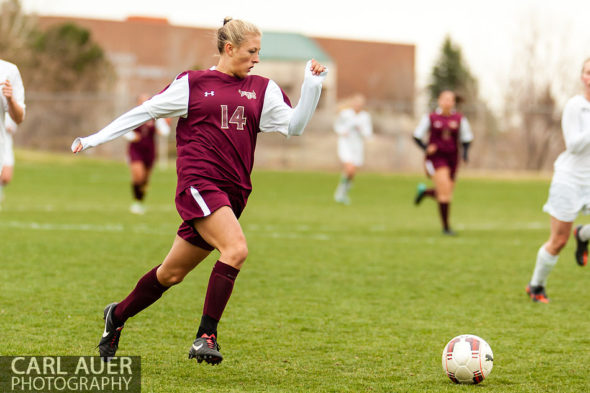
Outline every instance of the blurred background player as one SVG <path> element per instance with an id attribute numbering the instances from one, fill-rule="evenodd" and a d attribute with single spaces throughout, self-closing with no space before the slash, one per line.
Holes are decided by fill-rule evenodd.
<path id="1" fill-rule="evenodd" d="M 5 115 L 8 113 L 15 123 L 19 124 L 23 121 L 25 114 L 25 95 L 23 83 L 17 66 L 9 62 L 0 59 L 0 150 L 0 170 L 1 172 L 4 164 L 5 149 L 6 139 L 7 139 L 5 125 Z"/>
<path id="2" fill-rule="evenodd" d="M 554 164 L 554 172 L 547 201 L 542 210 L 550 214 L 550 236 L 548 241 L 541 246 L 537 254 L 536 262 L 532 277 L 526 288 L 527 293 L 534 302 L 548 303 L 549 299 L 546 293 L 546 282 L 549 275 L 558 260 L 560 251 L 564 248 L 572 231 L 573 222 L 580 212 L 587 214 L 590 207 L 590 57 L 583 64 L 581 78 L 583 85 L 583 93 L 570 98 L 566 104 L 562 116 L 562 129 L 565 142 L 566 150 L 559 155 Z M 586 225 L 577 227 L 573 234 L 577 240 L 576 255 L 576 262 L 582 266 L 586 263 L 588 241 L 590 237 L 590 227 Z"/>
<path id="3" fill-rule="evenodd" d="M 143 124 L 131 132 L 127 133 L 125 136 L 130 142 L 128 150 L 132 182 L 132 189 L 134 201 L 130 207 L 131 213 L 138 214 L 145 214 L 145 207 L 143 202 L 147 188 L 151 171 L 157 155 L 156 142 L 157 135 L 164 136 L 168 136 L 171 131 L 166 119 L 152 119 Z M 138 97 L 138 106 L 150 98 L 148 94 L 143 94 Z"/>
<path id="4" fill-rule="evenodd" d="M 361 94 L 356 94 L 345 104 L 335 120 L 334 129 L 338 136 L 338 156 L 343 166 L 343 170 L 340 181 L 334 194 L 334 201 L 345 204 L 350 204 L 349 191 L 356 173 L 356 169 L 362 165 L 364 160 L 364 140 L 368 138 L 372 135 L 372 127 L 371 116 L 365 109 L 366 98 Z"/>
<path id="5" fill-rule="evenodd" d="M 425 166 L 428 177 L 433 179 L 434 187 L 427 189 L 424 183 L 419 184 L 414 204 L 419 205 L 425 196 L 437 199 L 444 235 L 455 235 L 449 224 L 449 214 L 457 170 L 459 162 L 459 143 L 463 144 L 463 159 L 466 163 L 468 159 L 468 148 L 473 139 L 473 135 L 468 120 L 460 113 L 455 110 L 456 98 L 454 92 L 445 89 L 439 94 L 437 102 L 438 106 L 434 112 L 423 116 L 413 135 L 415 142 L 425 151 Z"/>
<path id="6" fill-rule="evenodd" d="M 4 199 L 4 187 L 10 183 L 13 177 L 15 158 L 14 160 L 13 141 L 13 136 L 16 132 L 18 127 L 16 123 L 12 119 L 8 113 L 5 113 L 5 122 L 4 122 L 6 134 L 5 133 L 4 154 L 4 161 L 2 166 L 0 169 L 0 210 Z"/>
<path id="7" fill-rule="evenodd" d="M 285 135 L 301 135 L 314 112 L 320 97 L 326 68 L 312 59 L 306 64 L 299 103 L 292 109 L 289 99 L 275 82 L 261 76 L 247 75 L 258 62 L 261 43 L 261 32 L 254 24 L 226 18 L 223 26 L 217 32 L 217 48 L 220 54 L 217 66 L 213 69 L 183 72 L 163 91 L 115 120 L 101 131 L 86 138 L 77 138 L 72 145 L 72 151 L 76 153 L 116 138 L 152 119 L 168 117 L 180 117 L 176 130 L 178 182 L 175 201 L 177 210 L 183 221 L 171 248 L 163 263 L 153 268 L 140 279 L 131 293 L 119 303 L 111 303 L 104 309 L 105 327 L 98 346 L 101 357 L 106 360 L 115 355 L 123 326 L 126 321 L 158 300 L 169 287 L 178 283 L 216 248 L 221 253 L 210 275 L 201 321 L 196 337 L 189 351 L 189 357 L 212 364 L 217 364 L 223 360 L 217 341 L 217 326 L 232 292 L 235 280 L 248 254 L 247 243 L 238 219 L 243 211 L 252 188 L 251 178 L 256 140 L 258 132 L 279 132 Z"/>

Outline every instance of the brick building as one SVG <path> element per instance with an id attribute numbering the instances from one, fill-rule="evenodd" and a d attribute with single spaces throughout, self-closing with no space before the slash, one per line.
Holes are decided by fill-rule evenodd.
<path id="1" fill-rule="evenodd" d="M 409 136 L 413 127 L 415 46 L 393 43 L 360 41 L 306 36 L 294 33 L 263 32 L 261 62 L 253 71 L 273 79 L 286 91 L 294 104 L 298 101 L 305 61 L 312 57 L 328 65 L 330 72 L 324 86 L 318 109 L 307 129 L 305 138 L 292 138 L 288 140 L 279 135 L 269 135 L 259 139 L 255 165 L 271 168 L 284 168 L 335 169 L 339 167 L 336 155 L 336 137 L 332 130 L 332 124 L 339 101 L 357 92 L 365 94 L 373 117 L 376 136 L 367 146 L 367 169 L 382 170 L 393 168 L 401 170 L 419 167 L 420 160 L 408 146 Z M 73 136 L 84 135 L 97 130 L 115 117 L 135 105 L 135 97 L 142 92 L 153 93 L 162 90 L 181 70 L 206 68 L 218 63 L 214 29 L 171 25 L 166 19 L 134 17 L 121 21 L 49 16 L 38 16 L 40 28 L 63 23 L 74 23 L 90 31 L 93 39 L 103 48 L 115 69 L 117 77 L 114 96 L 93 98 L 62 96 L 56 98 L 36 97 L 33 86 L 27 87 L 29 125 L 43 121 L 47 125 L 47 113 L 57 113 L 57 109 L 75 107 L 73 115 L 64 114 L 55 118 L 46 131 L 54 135 L 50 140 L 53 145 L 49 147 L 47 138 L 37 137 L 38 129 L 24 125 L 21 142 L 23 146 L 61 149 L 71 141 Z M 124 157 L 125 141 L 121 140 L 91 150 L 87 153 Z M 172 140 L 160 150 L 174 153 Z"/>
<path id="2" fill-rule="evenodd" d="M 329 93 L 323 96 L 331 102 L 323 106 L 329 108 L 337 100 L 359 92 L 364 93 L 369 99 L 369 104 L 412 110 L 414 101 L 414 61 L 415 49 L 413 45 L 313 37 L 290 33 L 263 32 L 261 63 L 253 70 L 274 79 L 296 99 L 298 95 L 298 79 L 292 76 L 299 68 L 290 67 L 287 63 L 298 65 L 311 56 L 328 63 L 331 69 L 330 78 L 325 87 Z M 177 73 L 186 69 L 204 68 L 216 64 L 215 29 L 170 25 L 166 19 L 135 17 L 130 17 L 123 21 L 47 16 L 39 16 L 39 23 L 42 28 L 61 23 L 73 22 L 91 31 L 93 38 L 106 52 L 118 73 L 117 93 L 134 95 L 141 91 L 156 92 L 167 84 Z"/>

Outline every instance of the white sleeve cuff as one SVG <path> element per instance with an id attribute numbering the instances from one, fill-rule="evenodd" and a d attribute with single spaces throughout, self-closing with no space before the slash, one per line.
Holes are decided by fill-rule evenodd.
<path id="1" fill-rule="evenodd" d="M 313 75 L 310 69 L 311 67 L 311 60 L 306 63 L 304 81 L 301 88 L 301 96 L 297 105 L 293 110 L 292 116 L 288 128 L 288 135 L 301 135 L 316 109 L 318 103 L 321 95 L 322 83 L 327 74 L 327 69 L 319 75 Z"/>

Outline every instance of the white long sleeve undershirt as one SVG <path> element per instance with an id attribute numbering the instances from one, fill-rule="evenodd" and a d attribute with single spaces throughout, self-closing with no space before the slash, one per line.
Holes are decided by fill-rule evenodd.
<path id="1" fill-rule="evenodd" d="M 561 153 L 555 162 L 554 167 L 555 171 L 554 176 L 554 180 L 568 183 L 590 184 L 590 102 L 581 95 L 577 95 L 568 100 L 562 114 L 562 129 L 566 147 L 565 151 Z"/>
<path id="2" fill-rule="evenodd" d="M 568 150 L 573 154 L 577 154 L 583 151 L 590 143 L 590 124 L 584 123 L 582 116 L 582 111 L 590 111 L 590 103 L 581 96 L 576 96 L 568 101 L 564 109 L 562 117 L 562 129 L 567 151 Z"/>
<path id="3" fill-rule="evenodd" d="M 117 138 L 136 128 L 150 119 L 187 116 L 190 90 L 189 88 L 188 75 L 184 75 L 174 80 L 166 90 L 120 116 L 100 131 L 87 137 L 76 138 L 72 144 L 72 151 L 80 142 L 84 150 L 94 147 Z M 263 132 L 279 132 L 285 135 L 301 135 L 314 112 L 321 94 L 322 83 L 328 71 L 316 76 L 311 73 L 311 60 L 306 65 L 299 103 L 295 108 L 289 107 L 284 101 L 282 92 L 276 83 L 270 79 L 265 94 L 259 129 Z"/>

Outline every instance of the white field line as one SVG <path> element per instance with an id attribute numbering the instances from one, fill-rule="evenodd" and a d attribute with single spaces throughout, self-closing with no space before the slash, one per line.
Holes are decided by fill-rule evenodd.
<path id="1" fill-rule="evenodd" d="M 122 211 L 129 212 L 129 205 L 125 205 L 121 204 L 117 205 L 105 205 L 97 204 L 93 205 L 83 204 L 78 205 L 72 204 L 67 206 L 46 204 L 48 205 L 35 205 L 31 206 L 27 205 L 11 205 L 4 210 L 7 212 L 61 212 L 59 211 L 68 212 L 118 212 Z M 147 211 L 162 212 L 168 212 L 175 211 L 174 205 L 166 204 L 155 204 L 157 205 L 147 204 L 146 207 Z"/>
<path id="2" fill-rule="evenodd" d="M 352 241 L 361 240 L 369 242 L 383 241 L 406 244 L 410 243 L 433 244 L 440 242 L 440 236 L 402 236 L 388 233 L 395 229 L 380 225 L 368 228 L 363 234 L 350 234 L 345 229 L 326 226 L 315 227 L 310 225 L 299 225 L 290 227 L 288 231 L 284 231 L 284 226 L 248 224 L 244 226 L 245 233 L 249 236 L 276 239 L 304 239 L 320 241 L 328 241 L 337 239 L 341 241 Z M 0 221 L 0 228 L 46 231 L 95 232 L 154 234 L 155 235 L 171 235 L 176 228 L 147 226 L 146 224 L 126 225 L 116 223 L 108 224 L 79 224 L 45 223 L 22 221 Z M 461 231 L 524 230 L 546 229 L 547 223 L 534 222 L 522 223 L 505 224 L 495 223 L 484 223 L 477 225 L 457 225 L 456 228 Z M 480 239 L 467 238 L 458 237 L 451 240 L 455 243 L 481 243 Z M 520 244 L 519 239 L 512 239 L 511 244 Z"/>

